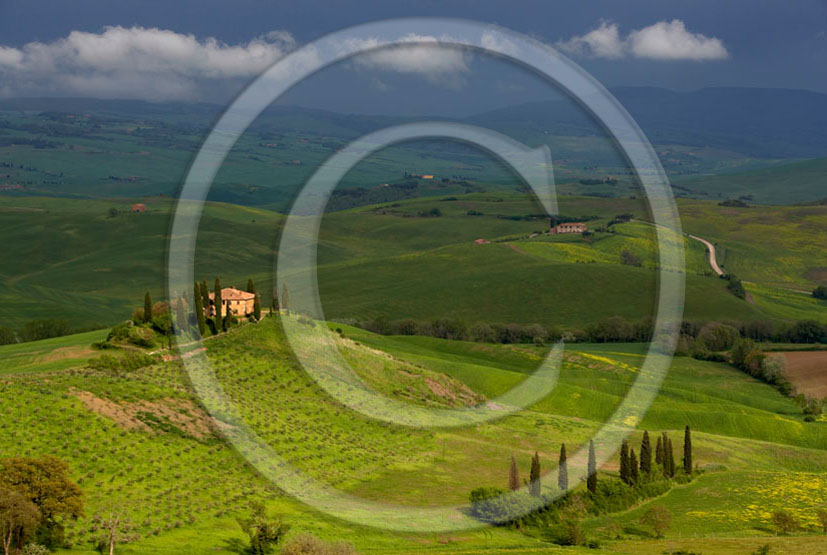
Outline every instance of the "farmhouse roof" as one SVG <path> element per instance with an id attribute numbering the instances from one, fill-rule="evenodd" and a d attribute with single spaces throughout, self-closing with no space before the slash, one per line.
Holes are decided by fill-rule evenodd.
<path id="1" fill-rule="evenodd" d="M 221 293 L 222 301 L 231 300 L 252 300 L 255 298 L 255 294 L 240 290 L 232 287 L 222 288 Z M 214 292 L 210 292 L 209 295 L 212 300 L 214 297 Z"/>

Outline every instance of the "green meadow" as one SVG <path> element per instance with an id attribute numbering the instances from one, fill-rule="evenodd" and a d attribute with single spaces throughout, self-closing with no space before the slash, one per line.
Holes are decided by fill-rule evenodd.
<path id="1" fill-rule="evenodd" d="M 389 533 L 330 518 L 282 495 L 223 441 L 196 398 L 180 360 L 169 360 L 127 373 L 85 368 L 86 352 L 67 355 L 60 366 L 52 366 L 48 355 L 100 338 L 94 333 L 31 344 L 0 347 L 3 375 L 0 381 L 0 456 L 54 454 L 70 463 L 72 476 L 86 493 L 86 516 L 69 526 L 70 553 L 90 553 L 90 518 L 114 506 L 124 509 L 140 539 L 119 549 L 124 554 L 233 553 L 243 536 L 234 519 L 245 515 L 249 501 L 259 499 L 293 526 L 292 534 L 308 532 L 330 540 L 346 539 L 364 553 L 581 553 L 581 548 L 557 548 L 536 535 L 503 528 L 444 534 Z M 585 443 L 618 404 L 636 376 L 646 350 L 643 344 L 567 345 L 558 386 L 548 397 L 518 414 L 478 426 L 452 429 L 419 430 L 384 424 L 355 413 L 333 400 L 299 367 L 275 319 L 266 318 L 205 342 L 216 375 L 245 422 L 285 460 L 309 475 L 364 499 L 415 506 L 465 503 L 471 488 L 507 485 L 509 456 L 515 455 L 526 476 L 531 455 L 538 451 L 545 469 L 553 467 L 561 441 L 572 450 Z M 823 422 L 804 422 L 799 406 L 767 386 L 726 365 L 676 357 L 658 397 L 631 439 L 636 446 L 643 431 L 667 431 L 679 442 L 684 424 L 694 429 L 695 460 L 703 475 L 624 512 L 585 518 L 588 535 L 602 542 L 599 553 L 646 553 L 692 539 L 693 550 L 718 554 L 730 537 L 744 538 L 734 554 L 770 541 L 782 553 L 817 553 L 827 542 L 817 534 L 814 511 L 826 501 L 827 431 Z M 547 354 L 542 346 L 483 344 L 407 336 L 382 336 L 332 322 L 344 332 L 336 344 L 360 375 L 378 391 L 404 402 L 440 407 L 455 406 L 459 399 L 494 398 L 526 377 Z M 651 504 L 665 505 L 674 515 L 666 540 L 654 541 L 637 520 Z M 775 538 L 769 512 L 779 508 L 792 511 L 803 526 L 795 537 Z M 613 458 L 601 470 L 601 481 L 616 476 L 618 462 Z"/>

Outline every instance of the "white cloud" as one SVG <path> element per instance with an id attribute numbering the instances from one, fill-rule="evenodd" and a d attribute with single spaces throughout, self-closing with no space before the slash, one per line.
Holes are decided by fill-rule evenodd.
<path id="1" fill-rule="evenodd" d="M 0 47 L 0 80 L 4 81 L 4 94 L 69 94 L 157 99 L 194 99 L 203 97 L 203 86 L 212 80 L 233 80 L 237 88 L 241 79 L 248 79 L 260 73 L 280 58 L 295 45 L 293 38 L 283 31 L 274 31 L 243 44 L 228 45 L 214 38 L 200 40 L 192 35 L 154 28 L 113 26 L 105 28 L 101 33 L 73 31 L 66 37 L 48 43 L 32 42 L 18 48 Z"/>
<path id="2" fill-rule="evenodd" d="M 603 21 L 599 27 L 581 36 L 576 36 L 564 42 L 560 42 L 556 45 L 563 50 L 576 55 L 604 58 L 619 58 L 625 56 L 626 45 L 620 38 L 617 24 Z"/>
<path id="3" fill-rule="evenodd" d="M 403 43 L 408 42 L 417 44 L 390 46 L 356 56 L 353 61 L 356 67 L 419 75 L 433 84 L 456 88 L 465 83 L 465 76 L 469 71 L 471 54 L 465 49 L 440 45 L 440 39 L 433 36 L 410 34 L 398 39 Z M 376 39 L 361 39 L 347 44 L 348 50 L 355 46 L 359 49 L 378 48 L 387 42 Z"/>
<path id="4" fill-rule="evenodd" d="M 720 39 L 688 31 L 683 21 L 676 19 L 670 22 L 662 21 L 638 30 L 631 31 L 625 38 L 621 37 L 617 24 L 609 22 L 601 22 L 599 27 L 581 36 L 575 36 L 568 40 L 557 43 L 558 48 L 575 55 L 590 57 L 613 59 L 628 57 L 661 60 L 691 60 L 695 61 L 727 59 L 730 55 Z"/>

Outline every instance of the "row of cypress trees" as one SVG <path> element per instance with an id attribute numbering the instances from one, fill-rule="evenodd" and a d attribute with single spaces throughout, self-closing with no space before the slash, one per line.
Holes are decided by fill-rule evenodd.
<path id="1" fill-rule="evenodd" d="M 620 453 L 620 479 L 630 485 L 634 485 L 640 481 L 641 476 L 648 477 L 652 472 L 653 455 L 648 431 L 644 431 L 639 459 L 634 449 L 630 449 L 628 442 L 624 440 Z M 654 462 L 662 471 L 665 478 L 675 477 L 675 463 L 672 441 L 664 431 L 658 438 L 654 455 Z M 539 455 L 536 451 L 531 460 L 529 483 L 530 495 L 541 497 L 541 471 Z M 594 442 L 590 439 L 587 470 L 587 489 L 594 494 L 597 490 L 597 472 Z M 567 491 L 569 487 L 566 446 L 562 443 L 558 461 L 558 488 L 562 491 Z M 683 452 L 683 469 L 685 474 L 691 475 L 693 470 L 693 453 L 690 427 L 686 425 L 685 430 Z M 521 485 L 516 458 L 512 455 L 509 476 L 509 489 L 513 491 L 520 489 Z"/>

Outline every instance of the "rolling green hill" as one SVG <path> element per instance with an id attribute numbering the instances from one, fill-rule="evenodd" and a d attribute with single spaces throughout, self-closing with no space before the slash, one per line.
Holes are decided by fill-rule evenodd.
<path id="1" fill-rule="evenodd" d="M 577 328 L 605 316 L 618 315 L 637 320 L 651 315 L 657 273 L 652 229 L 637 222 L 614 225 L 614 233 L 598 233 L 586 238 L 567 236 L 528 238 L 548 226 L 538 207 L 525 196 L 488 193 L 413 200 L 330 213 L 323 219 L 319 248 L 319 280 L 327 318 L 372 318 L 383 314 L 390 318 L 456 316 L 472 321 L 539 323 Z M 155 299 L 164 297 L 165 255 L 172 203 L 166 198 L 146 198 L 147 213 L 130 214 L 131 201 L 97 201 L 28 197 L 0 201 L 0 228 L 6 243 L 0 275 L 0 323 L 14 327 L 38 318 L 63 318 L 78 326 L 111 324 L 127 317 L 148 289 Z M 827 206 L 728 208 L 709 202 L 681 201 L 680 206 L 685 229 L 719 243 L 719 262 L 748 282 L 753 302 L 741 301 L 727 292 L 723 280 L 710 276 L 701 244 L 687 239 L 687 317 L 691 319 L 823 319 L 824 303 L 782 288 L 808 290 L 820 281 L 826 264 L 820 246 L 825 239 Z M 267 210 L 208 202 L 200 225 L 196 256 L 196 275 L 210 280 L 219 274 L 226 283 L 243 287 L 248 277 L 254 278 L 268 306 L 273 257 L 284 216 Z M 602 227 L 617 214 L 629 213 L 646 218 L 641 199 L 560 198 L 562 215 L 587 219 L 591 229 Z M 620 265 L 620 251 L 635 252 L 643 262 L 642 267 Z M 419 213 L 439 209 L 441 217 L 419 217 Z M 476 238 L 491 240 L 490 244 L 474 245 Z"/>
<path id="2" fill-rule="evenodd" d="M 139 540 L 120 549 L 123 554 L 233 553 L 233 541 L 242 537 L 233 518 L 243 515 L 250 499 L 261 499 L 293 525 L 293 533 L 310 532 L 328 539 L 345 539 L 367 553 L 505 553 L 558 552 L 542 539 L 508 529 L 446 534 L 391 534 L 330 519 L 278 494 L 222 441 L 195 398 L 179 360 L 170 360 L 128 373 L 19 364 L 20 350 L 0 346 L 0 364 L 16 356 L 18 361 L 0 381 L 0 412 L 7 416 L 0 427 L 0 456 L 52 453 L 68 461 L 87 498 L 87 516 L 68 527 L 74 553 L 88 553 L 89 519 L 115 505 L 123 509 L 135 524 Z M 505 486 L 509 455 L 516 454 L 524 473 L 535 449 L 549 469 L 562 440 L 573 448 L 585 441 L 623 396 L 643 359 L 641 345 L 577 345 L 567 348 L 559 385 L 550 397 L 520 414 L 468 429 L 420 431 L 380 423 L 352 413 L 331 400 L 298 368 L 273 318 L 204 342 L 220 381 L 248 424 L 283 456 L 308 473 L 362 498 L 414 505 L 466 502 L 468 491 L 480 485 Z M 649 503 L 664 504 L 677 519 L 666 540 L 673 543 L 702 531 L 693 548 L 714 547 L 736 535 L 750 549 L 770 540 L 782 550 L 817 545 L 812 516 L 827 464 L 827 433 L 824 422 L 805 423 L 798 407 L 768 387 L 725 365 L 678 358 L 640 430 L 670 430 L 675 438 L 686 422 L 695 429 L 696 462 L 708 471 L 688 486 L 679 486 L 664 496 L 621 514 L 586 518 L 586 530 L 605 545 L 600 553 L 619 554 L 646 540 L 636 553 L 661 553 L 665 546 L 638 529 L 637 518 Z M 497 395 L 531 371 L 544 353 L 542 347 L 474 344 L 417 337 L 385 337 L 345 326 L 338 346 L 376 388 L 409 403 L 450 404 L 466 386 L 487 398 Z M 805 525 L 801 536 L 772 540 L 767 511 L 777 507 L 794 511 Z M 606 527 L 609 520 L 621 522 L 620 541 L 609 536 Z M 615 460 L 603 468 L 602 480 L 616 472 Z M 559 553 L 581 553 L 578 548 L 565 548 Z M 797 492 L 794 503 L 783 492 Z M 31 354 L 42 357 L 47 347 Z"/>

